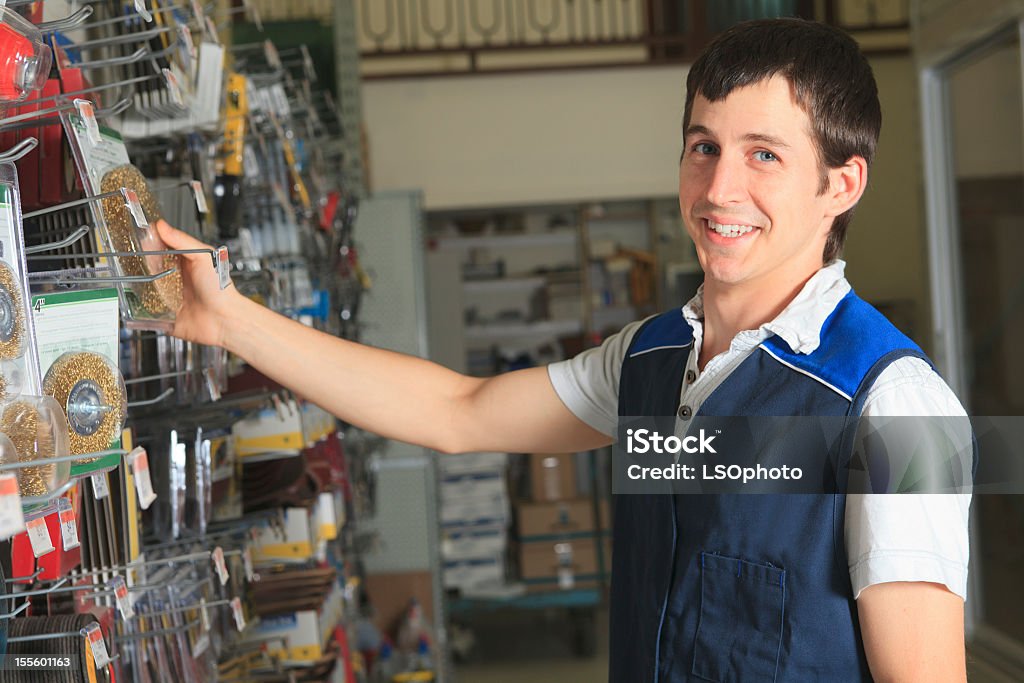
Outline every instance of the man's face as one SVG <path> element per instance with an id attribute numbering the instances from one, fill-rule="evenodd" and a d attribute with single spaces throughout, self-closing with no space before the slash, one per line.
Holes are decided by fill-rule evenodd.
<path id="1" fill-rule="evenodd" d="M 735 288 L 767 294 L 788 294 L 822 266 L 822 251 L 833 217 L 826 194 L 818 196 L 821 176 L 808 117 L 794 101 L 789 81 L 777 76 L 737 90 L 715 103 L 699 95 L 694 99 L 689 127 L 684 133 L 684 152 L 680 167 L 679 201 L 682 219 L 693 241 L 709 287 L 717 291 Z"/>

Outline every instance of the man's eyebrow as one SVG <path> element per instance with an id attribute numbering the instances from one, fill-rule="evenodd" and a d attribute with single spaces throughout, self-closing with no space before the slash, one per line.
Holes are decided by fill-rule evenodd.
<path id="1" fill-rule="evenodd" d="M 758 133 L 749 133 L 743 136 L 743 139 L 750 142 L 759 142 L 776 148 L 787 149 L 791 149 L 790 145 L 779 138 L 768 134 Z M 684 137 L 699 136 L 716 137 L 706 126 L 695 124 L 688 127 L 684 133 Z"/>

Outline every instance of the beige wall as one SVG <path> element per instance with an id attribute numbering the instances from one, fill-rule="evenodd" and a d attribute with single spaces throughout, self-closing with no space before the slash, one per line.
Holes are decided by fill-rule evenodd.
<path id="1" fill-rule="evenodd" d="M 845 256 L 848 263 L 848 276 L 859 294 L 871 301 L 908 299 L 914 302 L 912 325 L 916 340 L 927 348 L 931 341 L 924 336 L 929 327 L 929 308 L 922 155 L 920 132 L 920 114 L 916 72 L 910 56 L 872 57 L 883 113 L 883 127 L 875 162 L 869 176 L 869 187 L 857 210 L 849 232 Z"/>
<path id="2" fill-rule="evenodd" d="M 648 67 L 488 76 L 363 81 L 364 118 L 369 137 L 373 189 L 423 188 L 427 209 L 674 195 L 676 191 L 685 73 L 682 67 Z"/>

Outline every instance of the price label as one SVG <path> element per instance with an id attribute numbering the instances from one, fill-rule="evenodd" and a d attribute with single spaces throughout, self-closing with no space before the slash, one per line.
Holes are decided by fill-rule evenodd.
<path id="1" fill-rule="evenodd" d="M 148 509 L 157 496 L 153 490 L 148 463 L 148 457 L 144 448 L 140 447 L 136 447 L 128 456 L 129 462 L 132 466 L 135 483 L 140 505 L 144 509 Z"/>
<path id="2" fill-rule="evenodd" d="M 102 141 L 98 123 L 95 114 L 93 103 L 87 99 L 75 98 L 74 104 L 84 124 L 87 138 L 92 144 L 97 145 Z"/>
<path id="3" fill-rule="evenodd" d="M 16 475 L 12 473 L 0 474 L 0 540 L 5 540 L 23 531 L 26 527 L 20 498 L 18 481 Z"/>
<path id="4" fill-rule="evenodd" d="M 179 27 L 179 33 L 187 54 L 190 60 L 195 59 L 196 51 L 190 28 L 186 24 L 181 24 Z"/>
<path id="5" fill-rule="evenodd" d="M 228 250 L 226 246 L 219 246 L 216 251 L 216 267 L 221 290 L 227 288 L 231 283 L 231 274 L 230 276 L 231 266 Z"/>
<path id="6" fill-rule="evenodd" d="M 241 598 L 236 597 L 231 600 L 230 604 L 237 630 L 240 632 L 244 631 L 245 627 L 245 620 L 240 599 Z"/>
<path id="7" fill-rule="evenodd" d="M 138 197 L 134 190 L 127 188 L 121 188 L 121 192 L 130 213 L 136 226 L 141 229 L 145 229 L 149 227 L 149 222 Z"/>
<path id="8" fill-rule="evenodd" d="M 167 67 L 161 69 L 172 102 L 177 106 L 181 108 L 185 108 L 185 103 L 183 97 L 176 75 Z"/>
<path id="9" fill-rule="evenodd" d="M 109 664 L 110 660 L 100 628 L 97 623 L 92 623 L 82 631 L 85 636 L 97 668 L 103 668 Z"/>
<path id="10" fill-rule="evenodd" d="M 58 500 L 58 513 L 61 531 L 63 548 L 66 551 L 80 546 L 77 528 L 77 523 L 72 505 L 69 499 L 63 497 Z"/>
<path id="11" fill-rule="evenodd" d="M 243 549 L 242 554 L 243 564 L 247 582 L 250 583 L 256 581 L 256 576 L 253 562 L 251 549 L 247 546 Z"/>
<path id="12" fill-rule="evenodd" d="M 209 367 L 204 370 L 204 376 L 209 394 L 212 401 L 219 401 L 221 398 L 221 390 L 217 381 L 215 369 Z"/>
<path id="13" fill-rule="evenodd" d="M 197 180 L 192 180 L 190 184 L 196 203 L 197 209 L 201 214 L 205 214 L 209 213 L 208 205 L 206 200 L 206 196 L 201 182 Z"/>
<path id="14" fill-rule="evenodd" d="M 209 634 L 204 632 L 194 641 L 192 648 L 192 655 L 195 659 L 199 657 L 210 648 L 210 638 Z"/>
<path id="15" fill-rule="evenodd" d="M 270 67 L 275 70 L 280 70 L 284 67 L 281 62 L 279 54 L 273 42 L 269 39 L 264 41 L 263 48 L 264 46 L 265 59 Z"/>
<path id="16" fill-rule="evenodd" d="M 134 6 L 137 13 L 147 22 L 152 22 L 153 20 L 152 14 L 151 14 L 146 6 L 145 0 L 134 0 Z"/>
<path id="17" fill-rule="evenodd" d="M 209 612 L 207 607 L 205 598 L 200 598 L 200 605 L 201 625 L 203 632 L 208 632 L 210 629 L 210 621 Z"/>
<path id="18" fill-rule="evenodd" d="M 31 546 L 35 557 L 38 558 L 55 550 L 50 538 L 49 532 L 44 517 L 38 517 L 27 522 L 26 527 Z"/>
<path id="19" fill-rule="evenodd" d="M 114 591 L 116 603 L 119 611 L 123 619 L 127 620 L 132 618 L 135 614 L 129 598 L 129 593 L 124 578 L 120 576 L 115 576 L 107 583 L 108 587 Z"/>
<path id="20" fill-rule="evenodd" d="M 211 553 L 211 557 L 221 585 L 223 586 L 228 582 L 229 576 L 225 561 L 223 549 L 218 545 Z"/>
<path id="21" fill-rule="evenodd" d="M 205 26 L 207 35 L 213 43 L 220 45 L 218 32 L 216 26 L 211 17 L 207 15 L 204 17 L 203 22 Z"/>
<path id="22" fill-rule="evenodd" d="M 90 476 L 95 499 L 100 500 L 108 496 L 109 496 L 109 487 L 106 473 L 91 474 Z"/>

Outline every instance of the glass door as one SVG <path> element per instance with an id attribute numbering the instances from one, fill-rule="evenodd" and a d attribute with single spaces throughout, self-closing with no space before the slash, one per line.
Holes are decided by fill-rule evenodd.
<path id="1" fill-rule="evenodd" d="M 1024 109 L 1020 28 L 1015 25 L 994 34 L 942 64 L 922 73 L 928 191 L 931 269 L 935 331 L 940 365 L 973 415 L 1024 416 L 1024 355 L 1019 351 L 1024 335 Z M 1000 661 L 1017 660 L 1024 650 L 1024 496 L 978 495 L 973 500 L 968 634 L 975 642 L 996 643 Z"/>

